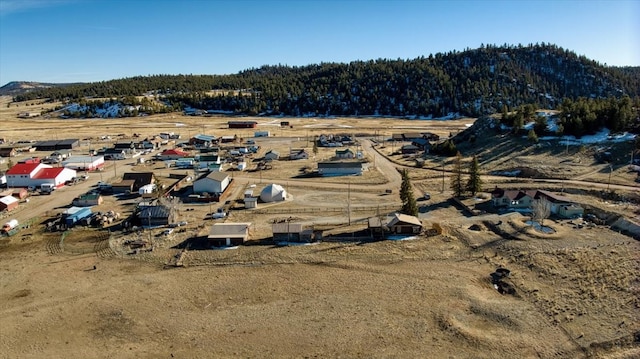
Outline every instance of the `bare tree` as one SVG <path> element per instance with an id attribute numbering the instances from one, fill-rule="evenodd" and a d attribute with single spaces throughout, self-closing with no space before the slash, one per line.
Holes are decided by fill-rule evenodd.
<path id="1" fill-rule="evenodd" d="M 182 203 L 178 197 L 161 197 L 159 200 L 159 204 L 164 206 L 168 209 L 169 213 L 169 223 L 173 223 L 177 222 L 179 213 Z"/>
<path id="2" fill-rule="evenodd" d="M 545 198 L 541 198 L 537 200 L 534 200 L 532 205 L 533 215 L 532 214 L 533 219 L 539 222 L 541 226 L 544 225 L 544 220 L 550 216 L 551 210 L 551 203 Z"/>

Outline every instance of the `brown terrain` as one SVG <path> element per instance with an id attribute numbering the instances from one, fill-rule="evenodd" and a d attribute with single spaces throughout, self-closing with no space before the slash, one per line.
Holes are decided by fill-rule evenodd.
<path id="1" fill-rule="evenodd" d="M 228 222 L 252 222 L 249 245 L 223 251 L 186 246 L 194 238 L 206 236 L 213 221 L 203 218 L 222 204 L 181 206 L 179 219 L 189 222 L 184 231 L 160 237 L 160 229 L 125 235 L 116 223 L 108 229 L 76 227 L 61 241 L 61 233 L 46 233 L 40 223 L 58 213 L 99 181 L 112 182 L 127 171 L 154 171 L 162 184 L 172 184 L 169 174 L 180 172 L 157 163 L 136 164 L 134 160 L 110 161 L 104 172 L 91 173 L 88 181 L 45 195 L 35 195 L 0 221 L 15 218 L 32 225 L 13 236 L 0 238 L 0 358 L 298 358 L 302 357 L 385 358 L 634 358 L 640 356 L 640 242 L 605 225 L 583 225 L 579 220 L 547 219 L 544 223 L 555 231 L 551 234 L 540 233 L 525 223 L 529 218 L 516 213 L 470 216 L 450 203 L 449 178 L 453 159 L 427 158 L 423 167 L 397 153 L 398 147 L 382 141 L 395 133 L 429 131 L 445 137 L 467 128 L 475 120 L 423 121 L 380 118 L 288 119 L 293 127 L 280 128 L 280 118 L 255 118 L 259 130 L 271 130 L 271 138 L 253 138 L 261 148 L 255 159 L 271 148 L 286 154 L 292 148 L 312 149 L 312 138 L 321 134 L 355 134 L 371 168 L 360 177 L 301 178 L 300 173 L 333 156 L 335 148 L 320 148 L 315 160 L 275 161 L 271 170 L 232 172 L 233 183 L 221 201 L 231 200 Z M 491 134 L 472 147 L 460 147 L 466 159 L 480 154 L 485 187 L 545 189 L 568 196 L 597 214 L 640 222 L 639 188 L 625 166 L 611 167 L 593 161 L 593 147 L 549 150 L 510 138 L 491 146 Z M 255 130 L 227 130 L 227 117 L 194 117 L 172 114 L 116 119 L 17 118 L 18 112 L 42 110 L 54 104 L 12 104 L 4 97 L 0 103 L 0 137 L 8 141 L 82 138 L 80 153 L 140 134 L 142 138 L 163 132 L 178 132 L 185 138 L 200 133 L 251 138 Z M 418 202 L 425 227 L 442 226 L 442 234 L 410 240 L 369 242 L 347 240 L 366 227 L 366 218 L 400 209 L 398 168 L 408 168 L 417 197 L 430 192 L 431 200 Z M 304 246 L 276 246 L 269 243 L 271 223 L 282 218 L 323 229 L 327 240 Z M 270 183 L 279 183 L 291 194 L 287 201 L 247 210 L 235 200 L 255 184 L 254 194 Z M 128 217 L 138 199 L 121 200 L 105 195 L 105 202 L 94 210 L 113 210 Z M 500 294 L 491 283 L 490 274 L 500 267 L 509 268 L 512 294 Z M 502 177 L 489 173 L 527 167 L 537 171 L 533 178 Z M 133 254 L 125 240 L 150 240 L 154 251 Z M 488 193 L 464 201 L 474 208 L 484 208 Z M 23 153 L 13 160 L 49 153 Z M 601 197 L 608 188 L 617 195 Z"/>

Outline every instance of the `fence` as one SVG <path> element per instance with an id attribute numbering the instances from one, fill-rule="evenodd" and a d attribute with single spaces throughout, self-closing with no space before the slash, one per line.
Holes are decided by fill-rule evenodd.
<path id="1" fill-rule="evenodd" d="M 329 208 L 325 207 L 308 208 L 278 208 L 256 209 L 251 211 L 252 213 L 259 214 L 287 214 L 310 213 L 343 213 L 348 211 L 355 212 L 374 212 L 378 211 L 385 212 L 395 211 L 399 209 L 399 205 L 385 205 L 381 206 L 352 207 L 348 209 L 345 207 L 333 207 Z"/>

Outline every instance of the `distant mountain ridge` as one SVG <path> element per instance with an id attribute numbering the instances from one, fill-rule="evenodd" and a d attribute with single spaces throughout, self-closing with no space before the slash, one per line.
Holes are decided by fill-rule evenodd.
<path id="1" fill-rule="evenodd" d="M 46 89 L 56 87 L 62 87 L 83 84 L 81 83 L 47 83 L 24 81 L 14 81 L 6 84 L 0 88 L 0 96 L 5 96 L 9 95 L 13 96 L 26 93 L 32 91 Z"/>
<path id="2" fill-rule="evenodd" d="M 510 109 L 525 104 L 535 104 L 545 108 L 556 108 L 563 99 L 624 97 L 636 97 L 640 95 L 640 67 L 608 67 L 557 46 L 543 43 L 525 46 L 483 46 L 477 49 L 436 54 L 409 60 L 383 59 L 345 63 L 323 63 L 304 66 L 266 66 L 247 70 L 231 75 L 153 75 L 99 82 L 32 89 L 14 96 L 16 101 L 44 98 L 67 101 L 77 101 L 83 98 L 123 98 L 148 94 L 158 95 L 167 105 L 176 108 L 184 107 L 251 115 L 332 116 L 390 116 L 443 117 L 453 113 L 469 116 L 477 116 L 501 111 L 505 106 Z"/>

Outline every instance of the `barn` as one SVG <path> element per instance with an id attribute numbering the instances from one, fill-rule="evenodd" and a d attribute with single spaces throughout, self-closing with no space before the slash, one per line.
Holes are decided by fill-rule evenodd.
<path id="1" fill-rule="evenodd" d="M 257 122 L 255 121 L 228 121 L 228 128 L 256 128 L 257 126 Z"/>
<path id="2" fill-rule="evenodd" d="M 354 175 L 361 175 L 363 171 L 362 162 L 318 162 L 318 172 L 320 175 L 327 176 Z"/>
<path id="3" fill-rule="evenodd" d="M 17 164 L 7 171 L 7 182 L 9 187 L 37 187 L 45 183 L 52 184 L 56 187 L 61 187 L 69 180 L 76 176 L 76 171 L 74 170 L 60 167 L 56 168 L 42 163 L 21 163 Z"/>
<path id="4" fill-rule="evenodd" d="M 228 174 L 223 172 L 213 171 L 195 181 L 194 180 L 193 189 L 194 193 L 200 193 L 219 194 L 223 193 L 230 183 L 230 178 Z"/>

